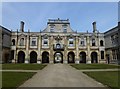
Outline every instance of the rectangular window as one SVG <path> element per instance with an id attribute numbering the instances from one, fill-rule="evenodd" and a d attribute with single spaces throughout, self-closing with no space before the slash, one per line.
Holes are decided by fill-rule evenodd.
<path id="1" fill-rule="evenodd" d="M 48 41 L 49 40 L 45 39 L 44 38 L 43 45 L 48 45 Z"/>
<path id="2" fill-rule="evenodd" d="M 44 44 L 48 44 L 49 43 L 45 40 L 44 39 Z"/>
<path id="3" fill-rule="evenodd" d="M 66 30 L 64 27 L 63 32 L 67 32 L 67 28 Z"/>
<path id="4" fill-rule="evenodd" d="M 62 26 L 63 32 L 67 32 L 67 25 L 64 25 Z"/>
<path id="5" fill-rule="evenodd" d="M 54 32 L 54 26 L 50 26 L 50 32 Z"/>
<path id="6" fill-rule="evenodd" d="M 52 28 L 51 27 L 50 32 L 54 32 L 54 29 Z"/>
<path id="7" fill-rule="evenodd" d="M 101 59 L 104 59 L 104 51 L 101 51 Z"/>
<path id="8" fill-rule="evenodd" d="M 73 46 L 74 45 L 73 40 L 74 39 L 69 39 L 69 46 Z"/>
<path id="9" fill-rule="evenodd" d="M 31 44 L 32 46 L 36 46 L 36 38 L 32 38 Z"/>

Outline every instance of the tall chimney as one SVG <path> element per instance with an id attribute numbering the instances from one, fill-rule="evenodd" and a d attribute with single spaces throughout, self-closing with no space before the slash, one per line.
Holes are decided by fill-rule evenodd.
<path id="1" fill-rule="evenodd" d="M 24 23 L 25 22 L 21 21 L 20 26 L 20 32 L 24 32 Z"/>
<path id="2" fill-rule="evenodd" d="M 97 31 L 96 26 L 96 22 L 91 23 L 93 24 L 93 32 L 96 32 Z"/>

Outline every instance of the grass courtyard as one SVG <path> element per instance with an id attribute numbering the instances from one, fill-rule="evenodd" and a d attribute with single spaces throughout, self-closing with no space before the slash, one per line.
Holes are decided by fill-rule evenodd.
<path id="1" fill-rule="evenodd" d="M 33 76 L 36 72 L 2 72 L 2 89 L 16 89 L 16 87 L 17 87 Z M 45 64 L 2 64 L 2 69 L 5 70 L 41 70 L 46 66 L 48 65 Z"/>
<path id="2" fill-rule="evenodd" d="M 102 84 L 106 85 L 112 89 L 120 89 L 120 86 L 117 85 L 120 85 L 119 81 L 120 77 L 119 79 L 120 71 L 90 71 L 92 72 L 89 71 L 87 72 L 82 72 L 84 73 L 91 77 L 97 81 L 102 83 Z M 106 64 L 72 64 L 71 66 L 79 70 L 84 70 L 99 69 L 116 69 L 120 68 L 120 65 L 116 65 Z"/>
<path id="3" fill-rule="evenodd" d="M 44 67 L 48 65 L 44 64 L 2 64 L 2 69 L 5 70 L 40 70 L 44 68 Z"/>
<path id="4" fill-rule="evenodd" d="M 91 77 L 97 81 L 102 83 L 102 84 L 106 85 L 112 89 L 120 89 L 120 84 L 118 87 L 119 79 L 118 75 L 120 72 L 120 70 L 118 74 L 118 71 L 96 71 L 94 72 L 82 72 L 84 73 Z"/>
<path id="5" fill-rule="evenodd" d="M 32 77 L 35 73 L 36 72 L 2 72 L 2 89 L 15 89 L 20 85 L 22 84 L 27 80 Z"/>
<path id="6" fill-rule="evenodd" d="M 120 67 L 120 65 L 116 65 L 106 64 L 71 64 L 71 66 L 79 70 L 92 69 L 115 69 L 116 67 L 116 69 Z"/>

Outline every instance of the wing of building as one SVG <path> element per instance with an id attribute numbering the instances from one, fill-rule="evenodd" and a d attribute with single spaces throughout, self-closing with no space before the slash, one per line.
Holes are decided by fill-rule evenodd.
<path id="1" fill-rule="evenodd" d="M 107 43 L 104 41 L 107 40 L 107 32 L 105 33 L 101 33 L 97 30 L 96 26 L 96 22 L 93 22 L 93 32 L 91 33 L 87 32 L 81 33 L 83 32 L 77 32 L 73 30 L 72 29 L 70 25 L 69 19 L 65 20 L 62 20 L 58 18 L 59 19 L 50 19 L 48 20 L 46 28 L 42 31 L 38 32 L 30 32 L 28 29 L 28 32 L 24 32 L 24 23 L 25 22 L 21 21 L 20 30 L 15 32 L 12 31 L 11 34 L 11 51 L 10 56 L 11 54 L 9 61 L 17 63 L 107 63 L 109 62 L 107 57 L 106 56 L 108 52 L 108 46 L 106 47 Z M 3 63 L 6 62 L 4 58 Z"/>

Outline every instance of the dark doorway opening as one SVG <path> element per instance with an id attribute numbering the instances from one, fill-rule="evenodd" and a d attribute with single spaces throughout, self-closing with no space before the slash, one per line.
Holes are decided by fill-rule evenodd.
<path id="1" fill-rule="evenodd" d="M 68 55 L 68 63 L 75 63 L 75 56 L 74 52 L 69 52 Z"/>
<path id="2" fill-rule="evenodd" d="M 42 55 L 42 63 L 49 63 L 49 53 L 47 52 L 43 52 Z"/>
<path id="3" fill-rule="evenodd" d="M 25 53 L 23 51 L 19 51 L 18 56 L 18 63 L 24 63 L 25 59 Z"/>
<path id="4" fill-rule="evenodd" d="M 80 52 L 80 63 L 86 63 L 86 53 L 84 52 Z"/>
<path id="5" fill-rule="evenodd" d="M 37 53 L 34 51 L 33 50 L 30 54 L 30 63 L 37 63 Z"/>
<path id="6" fill-rule="evenodd" d="M 97 52 L 92 52 L 91 55 L 91 63 L 98 63 Z"/>

